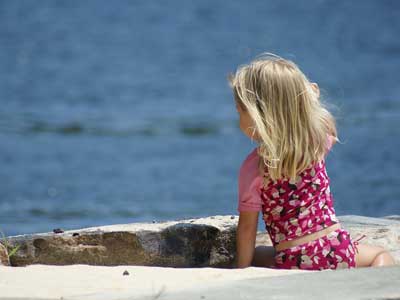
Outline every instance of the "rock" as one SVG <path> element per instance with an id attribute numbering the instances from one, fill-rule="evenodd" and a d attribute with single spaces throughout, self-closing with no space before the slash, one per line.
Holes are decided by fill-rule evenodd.
<path id="1" fill-rule="evenodd" d="M 67 231 L 60 233 L 43 233 L 13 236 L 7 238 L 11 247 L 20 246 L 17 252 L 9 258 L 12 266 L 23 266 L 31 264 L 43 264 L 60 265 L 81 264 L 111 266 L 122 265 L 131 265 L 173 267 L 211 267 L 232 268 L 236 254 L 236 231 L 239 218 L 235 216 L 212 216 L 204 218 L 152 223 L 142 223 L 120 224 Z M 388 250 L 400 265 L 400 216 L 391 216 L 378 218 L 348 215 L 337 217 L 343 228 L 348 230 L 353 240 L 364 234 L 367 236 L 358 243 L 381 246 Z M 266 231 L 258 231 L 255 245 L 273 245 Z"/>
<path id="2" fill-rule="evenodd" d="M 400 215 L 392 215 L 388 216 L 384 216 L 383 218 L 388 219 L 400 221 Z"/>
<path id="3" fill-rule="evenodd" d="M 59 265 L 82 264 L 111 266 L 120 265 L 131 265 L 177 267 L 216 267 L 229 268 L 233 263 L 235 248 L 236 222 L 231 220 L 230 216 L 213 216 L 212 218 L 208 218 L 152 223 L 135 223 L 86 228 L 78 230 L 63 231 L 22 235 L 8 237 L 9 244 L 13 247 L 20 244 L 18 251 L 10 258 L 12 266 L 23 266 L 33 264 L 44 264 Z"/>
<path id="4" fill-rule="evenodd" d="M 10 266 L 10 262 L 7 249 L 1 242 L 0 244 L 0 266 Z"/>

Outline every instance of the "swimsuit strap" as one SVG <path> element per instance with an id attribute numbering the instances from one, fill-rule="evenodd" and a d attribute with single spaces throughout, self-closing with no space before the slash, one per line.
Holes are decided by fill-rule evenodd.
<path id="1" fill-rule="evenodd" d="M 353 240 L 353 245 L 354 243 L 355 247 L 358 254 L 358 249 L 357 245 L 359 245 L 359 242 L 358 241 L 367 236 L 364 234 L 363 235 L 354 241 Z"/>

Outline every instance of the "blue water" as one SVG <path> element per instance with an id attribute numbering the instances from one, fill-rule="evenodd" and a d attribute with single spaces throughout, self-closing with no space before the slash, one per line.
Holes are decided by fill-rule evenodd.
<path id="1" fill-rule="evenodd" d="M 400 1 L 314 1 L 310 2 L 280 1 L 209 1 L 9 1 L 0 2 L 0 229 L 7 235 L 51 231 L 55 228 L 71 229 L 92 226 L 144 221 L 148 222 L 223 214 L 237 214 L 237 176 L 241 162 L 255 146 L 239 131 L 238 119 L 226 78 L 227 74 L 263 51 L 273 52 L 295 61 L 311 80 L 318 82 L 325 100 L 330 103 L 337 120 L 339 136 L 344 144 L 336 144 L 326 160 L 337 215 L 356 214 L 376 217 L 400 213 L 400 89 L 399 80 L 400 58 Z"/>

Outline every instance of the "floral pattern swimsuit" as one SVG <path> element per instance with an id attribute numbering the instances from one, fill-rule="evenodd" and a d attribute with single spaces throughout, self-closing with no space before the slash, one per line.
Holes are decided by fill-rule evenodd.
<path id="1" fill-rule="evenodd" d="M 333 197 L 329 186 L 330 180 L 326 171 L 325 160 L 321 160 L 302 172 L 293 180 L 283 178 L 269 182 L 264 186 L 260 175 L 254 176 L 258 169 L 252 172 L 252 178 L 240 178 L 249 168 L 253 169 L 256 161 L 258 166 L 257 147 L 247 158 L 242 165 L 239 177 L 239 211 L 261 211 L 266 228 L 274 246 L 283 241 L 293 240 L 302 236 L 316 232 L 339 222 L 336 216 L 333 204 Z M 315 270 L 350 268 L 355 268 L 355 253 L 358 242 L 352 240 L 347 230 L 339 228 L 320 238 L 275 252 L 275 269 L 292 269 Z M 268 180 L 268 170 L 266 166 L 264 176 Z M 331 148 L 332 143 L 329 139 L 327 150 Z"/>

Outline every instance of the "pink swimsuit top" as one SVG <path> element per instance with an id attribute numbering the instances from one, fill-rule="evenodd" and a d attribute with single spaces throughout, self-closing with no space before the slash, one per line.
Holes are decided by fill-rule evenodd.
<path id="1" fill-rule="evenodd" d="M 258 170 L 258 159 L 257 148 L 255 148 L 247 157 L 243 162 L 239 172 L 239 200 L 238 211 L 261 211 L 263 215 L 263 219 L 268 233 L 274 246 L 281 242 L 295 239 L 301 236 L 316 232 L 339 222 L 336 217 L 333 205 L 333 197 L 329 187 L 330 180 L 326 171 L 324 159 L 318 162 L 298 175 L 294 181 L 290 181 L 284 178 L 269 182 L 266 187 L 262 187 L 262 178 Z M 328 135 L 327 153 L 332 146 L 332 137 Z M 268 166 L 265 170 L 266 177 L 268 173 Z"/>

